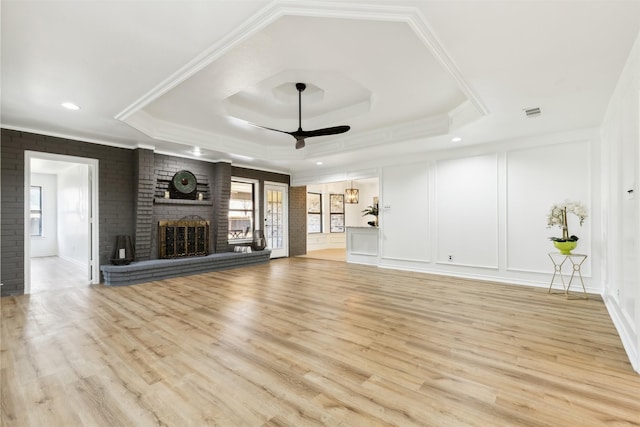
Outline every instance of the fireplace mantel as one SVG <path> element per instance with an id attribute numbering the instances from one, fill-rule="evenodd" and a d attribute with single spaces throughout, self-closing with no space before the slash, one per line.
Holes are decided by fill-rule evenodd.
<path id="1" fill-rule="evenodd" d="M 212 200 L 195 200 L 181 199 L 159 198 L 154 198 L 154 204 L 161 205 L 193 205 L 208 206 L 212 206 Z"/>

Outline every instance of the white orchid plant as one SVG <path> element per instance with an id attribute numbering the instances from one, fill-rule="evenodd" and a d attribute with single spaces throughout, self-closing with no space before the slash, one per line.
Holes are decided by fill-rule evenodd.
<path id="1" fill-rule="evenodd" d="M 579 219 L 580 226 L 582 226 L 587 216 L 586 208 L 579 202 L 571 201 L 565 201 L 565 202 L 553 205 L 548 215 L 547 229 L 558 225 L 562 230 L 562 238 L 554 237 L 549 238 L 554 241 L 566 242 L 567 241 L 577 241 L 578 237 L 574 235 L 569 235 L 567 220 L 567 214 L 570 213 L 575 214 Z"/>

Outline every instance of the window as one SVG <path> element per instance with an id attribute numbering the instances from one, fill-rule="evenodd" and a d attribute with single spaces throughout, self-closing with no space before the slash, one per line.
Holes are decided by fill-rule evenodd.
<path id="1" fill-rule="evenodd" d="M 42 187 L 38 186 L 30 186 L 30 236 L 43 236 L 42 219 Z"/>
<path id="2" fill-rule="evenodd" d="M 228 241 L 235 241 L 252 238 L 255 227 L 255 208 L 257 204 L 255 200 L 255 183 L 251 182 L 231 181 L 231 192 L 228 217 L 229 221 L 228 226 Z"/>
<path id="3" fill-rule="evenodd" d="M 307 207 L 308 211 L 307 226 L 307 233 L 322 233 L 322 195 L 318 193 L 307 193 Z"/>

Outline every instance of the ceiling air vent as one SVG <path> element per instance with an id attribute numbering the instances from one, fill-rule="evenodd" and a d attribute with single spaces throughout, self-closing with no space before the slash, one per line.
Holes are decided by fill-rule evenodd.
<path id="1" fill-rule="evenodd" d="M 541 109 L 538 107 L 534 108 L 524 109 L 524 111 L 527 117 L 536 117 L 540 115 L 541 115 Z"/>

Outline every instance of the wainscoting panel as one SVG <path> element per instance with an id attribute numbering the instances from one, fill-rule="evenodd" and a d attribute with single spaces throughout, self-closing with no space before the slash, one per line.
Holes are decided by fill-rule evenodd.
<path id="1" fill-rule="evenodd" d="M 573 142 L 507 152 L 507 214 L 506 235 L 508 251 L 507 256 L 507 266 L 508 270 L 531 271 L 554 271 L 546 254 L 556 251 L 549 240 L 551 236 L 561 237 L 562 231 L 557 227 L 547 229 L 547 215 L 553 205 L 568 200 L 578 201 L 585 205 L 590 216 L 580 228 L 576 215 L 568 215 L 569 233 L 580 237 L 575 253 L 592 254 L 590 232 L 593 222 L 590 201 L 591 184 L 590 149 L 588 141 Z M 582 274 L 590 275 L 591 256 L 582 267 Z"/>

